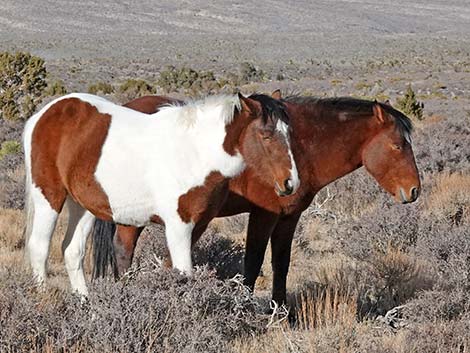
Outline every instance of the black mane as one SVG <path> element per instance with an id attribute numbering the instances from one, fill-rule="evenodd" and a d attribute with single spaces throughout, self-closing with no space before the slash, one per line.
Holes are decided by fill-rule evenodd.
<path id="1" fill-rule="evenodd" d="M 270 117 L 276 121 L 280 120 L 288 124 L 289 122 L 289 118 L 285 106 L 283 102 L 275 99 L 268 95 L 255 93 L 249 96 L 248 98 L 258 101 L 261 105 L 263 110 L 263 122 L 267 124 L 267 119 Z"/>
<path id="2" fill-rule="evenodd" d="M 320 107 L 324 109 L 330 110 L 333 112 L 342 112 L 347 111 L 348 116 L 357 116 L 373 114 L 373 106 L 378 103 L 384 111 L 394 118 L 397 127 L 403 136 L 409 135 L 412 133 L 413 127 L 412 121 L 405 115 L 388 104 L 367 100 L 350 97 L 321 98 L 309 96 L 292 95 L 283 99 L 284 101 L 302 105 L 310 105 Z"/>

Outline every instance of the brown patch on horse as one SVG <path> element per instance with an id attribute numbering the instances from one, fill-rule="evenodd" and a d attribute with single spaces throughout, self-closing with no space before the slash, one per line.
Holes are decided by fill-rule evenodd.
<path id="1" fill-rule="evenodd" d="M 162 96 L 144 96 L 131 101 L 123 106 L 147 114 L 153 114 L 159 111 L 160 108 L 166 104 L 183 103 L 183 101 L 175 99 L 170 97 Z"/>
<path id="2" fill-rule="evenodd" d="M 134 255 L 134 250 L 136 246 L 136 242 L 144 228 L 142 227 L 135 227 L 131 226 L 119 225 L 119 236 L 114 237 L 114 247 L 115 251 L 118 274 L 119 276 L 123 275 L 130 266 Z"/>
<path id="3" fill-rule="evenodd" d="M 234 113 L 239 115 L 229 124 L 226 125 L 226 135 L 225 139 L 223 143 L 223 147 L 226 152 L 232 156 L 236 154 L 239 147 L 240 140 L 243 140 L 243 131 L 247 126 L 251 120 L 251 116 L 262 116 L 262 109 L 260 103 L 252 99 L 243 97 L 240 93 L 239 96 L 241 107 L 241 111 Z"/>
<path id="4" fill-rule="evenodd" d="M 160 216 L 156 215 L 153 215 L 150 219 L 150 220 L 152 223 L 156 223 L 162 225 L 164 225 L 164 221 L 162 220 Z"/>
<path id="5" fill-rule="evenodd" d="M 226 198 L 228 191 L 228 179 L 219 172 L 211 172 L 206 178 L 203 185 L 197 186 L 192 188 L 186 193 L 180 196 L 178 202 L 178 212 L 183 222 L 187 223 L 191 222 L 196 223 L 203 221 L 212 219 L 217 213 Z"/>
<path id="6" fill-rule="evenodd" d="M 53 209 L 60 212 L 68 193 L 80 204 L 98 217 L 105 220 L 112 220 L 112 213 L 108 198 L 95 178 L 94 174 L 101 154 L 102 147 L 106 139 L 111 121 L 111 115 L 101 113 L 93 106 L 76 98 L 69 98 L 60 101 L 51 106 L 38 121 L 32 135 L 31 164 L 33 182 L 40 188 Z"/>

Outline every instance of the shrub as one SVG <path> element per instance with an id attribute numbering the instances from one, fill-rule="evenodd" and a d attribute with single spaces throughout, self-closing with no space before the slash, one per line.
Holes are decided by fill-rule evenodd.
<path id="1" fill-rule="evenodd" d="M 451 119 L 446 119 L 442 121 L 428 125 L 424 129 L 417 131 L 416 135 L 413 142 L 413 147 L 415 151 L 416 159 L 420 171 L 425 172 L 439 172 L 443 171 L 452 172 L 470 172 L 470 119 L 456 116 Z"/>
<path id="2" fill-rule="evenodd" d="M 12 154 L 16 154 L 20 152 L 21 152 L 21 146 L 19 142 L 10 140 L 9 141 L 5 141 L 1 144 L 0 149 L 0 160 L 4 158 L 7 155 Z"/>
<path id="3" fill-rule="evenodd" d="M 67 94 L 67 90 L 62 80 L 56 80 L 48 83 L 46 88 L 43 94 L 45 96 L 58 96 Z"/>
<path id="4" fill-rule="evenodd" d="M 160 76 L 157 83 L 166 93 L 182 89 L 186 91 L 195 93 L 202 90 L 202 91 L 209 92 L 219 88 L 219 85 L 212 71 L 197 71 L 193 69 L 184 67 L 179 69 L 173 66 L 168 66 L 164 71 L 160 72 Z"/>
<path id="5" fill-rule="evenodd" d="M 119 282 L 103 280 L 94 283 L 87 302 L 83 304 L 71 294 L 61 292 L 35 293 L 32 283 L 17 273 L 0 273 L 2 284 L 0 291 L 0 351 L 95 351 L 144 352 L 149 351 L 172 352 L 214 352 L 227 351 L 229 342 L 236 338 L 262 331 L 265 323 L 265 316 L 258 313 L 259 309 L 248 290 L 236 280 L 222 281 L 216 279 L 212 273 L 205 268 L 198 268 L 191 278 L 164 269 L 148 260 L 144 266 L 128 274 Z"/>
<path id="6" fill-rule="evenodd" d="M 114 93 L 114 88 L 111 84 L 104 82 L 97 82 L 99 83 L 92 84 L 88 86 L 88 92 L 92 94 L 96 94 L 100 93 L 105 94 L 110 94 Z"/>
<path id="7" fill-rule="evenodd" d="M 470 290 L 470 238 L 468 235 L 468 225 L 464 224 L 457 225 L 453 223 L 449 223 L 436 220 L 432 215 L 423 219 L 420 226 L 421 230 L 416 246 L 415 252 L 420 258 L 424 259 L 432 266 L 433 270 L 435 284 L 433 288 L 436 290 L 443 290 L 449 292 L 460 289 Z"/>
<path id="8" fill-rule="evenodd" d="M 222 236 L 222 232 L 210 227 L 198 241 L 194 246 L 192 251 L 194 264 L 203 266 L 207 265 L 211 270 L 215 271 L 217 278 L 222 279 L 231 278 L 237 274 L 242 273 L 242 267 L 244 251 L 243 246 L 235 243 L 232 239 Z M 153 225 L 146 228 L 139 239 L 133 263 L 138 266 L 143 263 L 148 259 L 155 256 L 163 260 L 168 256 L 164 230 L 162 226 Z M 236 222 L 240 222 L 241 217 L 232 217 L 231 225 Z"/>
<path id="9" fill-rule="evenodd" d="M 156 94 L 156 89 L 149 84 L 149 83 L 144 80 L 138 79 L 129 79 L 121 84 L 119 88 L 119 93 L 124 96 L 127 100 L 131 100 L 141 96 L 152 94 Z"/>
<path id="10" fill-rule="evenodd" d="M 200 265 L 207 265 L 209 268 L 214 270 L 218 278 L 223 279 L 231 278 L 238 274 L 243 273 L 243 265 L 244 247 L 239 244 L 236 244 L 233 240 L 223 236 L 219 233 L 209 229 L 194 246 L 193 253 L 194 263 Z"/>
<path id="11" fill-rule="evenodd" d="M 394 202 L 386 191 L 382 189 L 376 180 L 363 168 L 361 168 L 329 185 L 317 194 L 314 204 L 310 207 L 314 206 L 317 201 L 322 204 L 321 209 L 329 218 L 335 218 L 338 220 L 344 220 L 362 215 L 364 213 L 384 204 L 390 204 Z"/>
<path id="12" fill-rule="evenodd" d="M 14 54 L 8 52 L 4 52 L 0 54 L 0 118 L 11 120 L 26 119 L 30 117 L 42 100 L 42 94 L 47 85 L 46 80 L 46 70 L 43 59 L 24 52 L 18 52 Z"/>
<path id="13" fill-rule="evenodd" d="M 3 143 L 0 148 L 0 208 L 10 208 L 19 209 L 24 207 L 24 167 L 22 166 L 23 160 L 23 153 L 21 153 L 21 148 L 18 142 L 10 140 Z"/>
<path id="14" fill-rule="evenodd" d="M 251 63 L 247 62 L 243 62 L 240 66 L 240 73 L 239 80 L 240 78 L 240 83 L 245 84 L 243 83 L 258 82 L 267 80 L 267 74 L 263 71 L 259 69 L 258 69 Z"/>
<path id="15" fill-rule="evenodd" d="M 407 115 L 413 117 L 418 120 L 423 120 L 424 118 L 423 114 L 424 104 L 416 99 L 416 96 L 410 84 L 407 88 L 404 97 L 397 99 L 397 108 Z"/>
<path id="16" fill-rule="evenodd" d="M 415 254 L 416 245 L 419 239 L 427 230 L 429 219 L 421 219 L 421 214 L 416 206 L 410 206 L 392 205 L 385 208 L 380 212 L 367 213 L 356 219 L 343 220 L 331 229 L 329 234 L 338 241 L 345 254 L 356 264 L 356 289 L 358 293 L 358 307 L 360 316 L 372 316 L 383 315 L 394 306 L 401 305 L 414 296 L 417 291 L 432 287 L 432 272 L 425 260 Z"/>

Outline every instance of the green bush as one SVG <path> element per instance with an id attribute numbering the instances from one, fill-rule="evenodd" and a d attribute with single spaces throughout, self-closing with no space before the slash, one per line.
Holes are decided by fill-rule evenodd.
<path id="1" fill-rule="evenodd" d="M 21 146 L 19 142 L 12 140 L 7 140 L 2 143 L 0 147 L 0 160 L 2 160 L 6 155 L 19 153 L 21 150 Z"/>
<path id="2" fill-rule="evenodd" d="M 161 72 L 157 83 L 166 93 L 182 89 L 195 92 L 200 91 L 210 92 L 218 89 L 220 86 L 216 79 L 212 71 L 197 71 L 193 69 L 185 67 L 178 69 L 173 66 L 169 66 L 167 69 Z"/>
<path id="3" fill-rule="evenodd" d="M 111 84 L 104 82 L 98 82 L 94 84 L 91 84 L 88 88 L 88 92 L 92 94 L 96 94 L 100 93 L 105 94 L 111 94 L 115 92 L 114 88 Z"/>
<path id="4" fill-rule="evenodd" d="M 11 120 L 26 119 L 31 116 L 37 106 L 42 100 L 42 94 L 47 85 L 46 78 L 47 74 L 43 59 L 25 52 L 18 52 L 14 54 L 7 52 L 2 52 L 0 55 L 0 118 Z"/>
<path id="5" fill-rule="evenodd" d="M 423 112 L 424 104 L 416 99 L 415 93 L 409 84 L 408 87 L 403 98 L 397 98 L 397 108 L 405 114 L 414 118 L 418 120 L 423 120 L 424 118 Z"/>
<path id="6" fill-rule="evenodd" d="M 125 96 L 126 99 L 130 100 L 142 96 L 156 93 L 156 89 L 150 85 L 147 81 L 139 79 L 129 79 L 120 85 L 119 89 L 119 93 Z"/>

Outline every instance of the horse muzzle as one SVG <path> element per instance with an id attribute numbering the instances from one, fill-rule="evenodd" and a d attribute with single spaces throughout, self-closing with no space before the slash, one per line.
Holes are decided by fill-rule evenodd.
<path id="1" fill-rule="evenodd" d="M 403 204 L 411 203 L 415 201 L 416 201 L 419 195 L 420 191 L 419 187 L 416 187 L 414 186 L 410 188 L 408 196 L 402 187 L 400 187 L 399 192 L 400 197 L 402 205 Z"/>
<path id="2" fill-rule="evenodd" d="M 284 184 L 282 189 L 276 181 L 275 188 L 275 190 L 278 196 L 283 197 L 288 196 L 294 193 L 294 184 L 292 180 L 290 179 L 286 179 L 283 184 Z"/>

